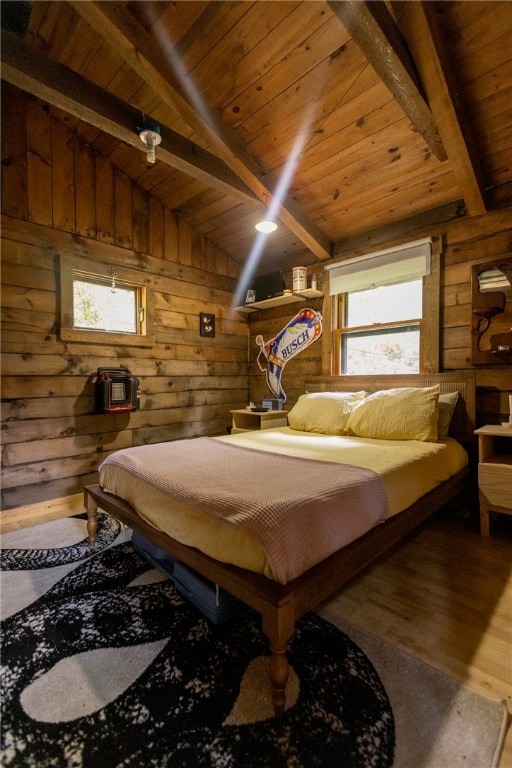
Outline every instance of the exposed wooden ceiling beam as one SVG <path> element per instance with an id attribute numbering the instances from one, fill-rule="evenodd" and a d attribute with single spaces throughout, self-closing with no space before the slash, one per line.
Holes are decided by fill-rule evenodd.
<path id="1" fill-rule="evenodd" d="M 138 136 L 136 129 L 142 118 L 140 111 L 121 101 L 100 87 L 96 86 L 62 65 L 49 59 L 39 52 L 23 43 L 19 38 L 2 30 L 1 42 L 2 78 L 19 88 L 53 105 L 111 135 L 143 152 L 144 146 Z M 218 158 L 165 126 L 161 126 L 162 143 L 158 148 L 158 160 L 185 173 L 213 188 L 249 203 L 257 201 L 256 195 Z"/>
<path id="2" fill-rule="evenodd" d="M 172 45 L 164 52 L 158 41 L 147 32 L 121 3 L 68 0 L 75 10 L 108 44 L 152 89 L 164 102 L 178 112 L 194 131 L 204 139 L 224 161 L 257 196 L 263 202 L 270 202 L 278 190 L 278 181 L 262 170 L 240 141 L 236 133 L 220 119 L 190 81 L 180 81 L 178 73 L 179 62 L 171 63 Z M 320 260 L 331 258 L 333 244 L 304 214 L 288 195 L 277 201 L 280 206 L 278 217 L 304 244 Z"/>
<path id="3" fill-rule="evenodd" d="M 364 252 L 371 248 L 375 248 L 410 236 L 428 233 L 429 234 L 444 224 L 467 217 L 468 213 L 463 200 L 458 200 L 390 223 L 343 239 L 334 243 L 334 251 L 333 255 L 335 258 L 349 254 L 354 255 L 361 251 Z"/>
<path id="4" fill-rule="evenodd" d="M 328 3 L 330 7 L 359 47 L 375 70 L 437 158 L 442 161 L 447 160 L 447 154 L 431 111 L 422 93 L 420 82 L 411 57 L 398 28 L 385 3 L 380 0 L 373 2 L 365 0 L 334 0 Z"/>
<path id="5" fill-rule="evenodd" d="M 467 208 L 470 215 L 479 215 L 487 212 L 482 191 L 483 187 L 481 171 L 478 167 L 478 154 L 475 148 L 476 143 L 471 132 L 471 120 L 465 119 L 463 106 L 458 100 L 454 80 L 456 76 L 446 58 L 438 24 L 433 17 L 435 10 L 431 2 L 411 2 L 406 4 L 397 3 L 397 11 L 400 15 L 400 27 L 414 58 L 431 108 L 440 132 Z"/>

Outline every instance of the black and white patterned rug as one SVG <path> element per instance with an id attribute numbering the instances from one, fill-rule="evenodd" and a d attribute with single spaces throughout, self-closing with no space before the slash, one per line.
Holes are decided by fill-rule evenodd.
<path id="1" fill-rule="evenodd" d="M 247 612 L 215 627 L 133 549 L 128 532 L 109 516 L 101 514 L 99 542 L 93 554 L 87 548 L 84 516 L 57 521 L 6 536 L 2 557 L 2 605 L 6 614 L 2 622 L 1 766 L 88 768 L 132 767 L 219 768 L 385 767 L 393 764 L 395 725 L 389 699 L 378 675 L 365 653 L 334 625 L 311 613 L 299 622 L 290 647 L 291 678 L 290 705 L 282 718 L 274 718 L 268 708 L 267 644 L 256 615 Z"/>

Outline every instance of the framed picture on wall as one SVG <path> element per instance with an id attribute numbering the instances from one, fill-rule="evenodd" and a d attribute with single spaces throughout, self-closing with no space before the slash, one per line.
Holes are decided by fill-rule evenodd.
<path id="1" fill-rule="evenodd" d="M 200 327 L 199 328 L 200 332 L 200 336 L 204 337 L 208 337 L 212 338 L 215 337 L 215 315 L 210 313 L 200 313 L 199 318 Z"/>

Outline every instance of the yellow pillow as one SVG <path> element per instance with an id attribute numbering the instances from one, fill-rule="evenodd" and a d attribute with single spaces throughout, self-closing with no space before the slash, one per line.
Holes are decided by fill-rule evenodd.
<path id="1" fill-rule="evenodd" d="M 370 395 L 350 412 L 347 427 L 347 433 L 361 437 L 395 440 L 405 440 L 410 439 L 435 442 L 438 438 L 439 386 L 423 388 L 398 388 L 379 391 Z"/>
<path id="2" fill-rule="evenodd" d="M 288 415 L 288 423 L 290 427 L 296 430 L 335 435 L 345 434 L 348 417 L 351 411 L 365 396 L 365 391 L 358 392 L 329 392 L 309 393 L 300 396 L 297 402 L 290 411 Z"/>

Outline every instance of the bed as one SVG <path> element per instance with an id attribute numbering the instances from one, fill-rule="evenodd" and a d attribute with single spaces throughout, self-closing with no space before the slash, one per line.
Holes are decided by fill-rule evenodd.
<path id="1" fill-rule="evenodd" d="M 277 716 L 285 710 L 288 670 L 287 647 L 297 621 L 464 489 L 469 469 L 467 447 L 472 443 L 475 424 L 475 382 L 473 372 L 455 373 L 388 376 L 311 377 L 303 382 L 301 396 L 289 413 L 289 426 L 250 433 L 183 441 L 114 452 L 100 467 L 100 484 L 84 487 L 90 545 L 94 547 L 98 509 L 108 512 L 151 542 L 261 614 L 262 627 L 269 641 L 273 705 Z M 191 489 L 186 467 L 192 466 L 198 490 Z M 226 464 L 230 470 L 225 476 L 218 474 Z"/>

